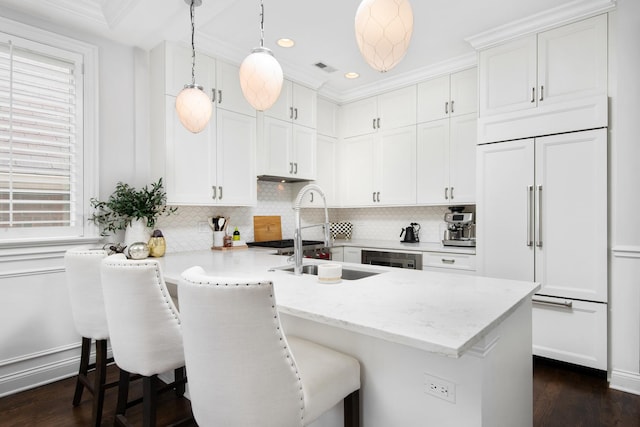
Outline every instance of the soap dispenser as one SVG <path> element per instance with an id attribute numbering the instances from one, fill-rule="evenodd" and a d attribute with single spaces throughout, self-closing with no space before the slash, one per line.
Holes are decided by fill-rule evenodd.
<path id="1" fill-rule="evenodd" d="M 233 234 L 233 240 L 235 241 L 239 241 L 240 239 L 240 233 L 237 227 L 235 227 Z"/>

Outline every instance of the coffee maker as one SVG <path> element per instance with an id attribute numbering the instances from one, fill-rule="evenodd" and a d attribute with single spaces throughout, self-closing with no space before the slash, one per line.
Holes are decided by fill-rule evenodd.
<path id="1" fill-rule="evenodd" d="M 474 214 L 470 212 L 464 212 L 464 206 L 453 206 L 448 209 L 452 212 L 444 214 L 444 220 L 447 225 L 447 229 L 444 232 L 442 243 L 446 246 L 476 247 Z"/>

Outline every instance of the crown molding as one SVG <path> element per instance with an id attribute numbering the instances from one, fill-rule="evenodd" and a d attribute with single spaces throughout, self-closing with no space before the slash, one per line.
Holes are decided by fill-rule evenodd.
<path id="1" fill-rule="evenodd" d="M 358 87 L 352 90 L 340 92 L 334 91 L 329 88 L 320 88 L 318 94 L 324 97 L 329 98 L 341 104 L 364 98 L 387 91 L 404 87 L 445 74 L 454 72 L 473 67 L 477 65 L 477 56 L 475 52 L 456 57 L 425 67 L 421 68 L 386 79 L 382 81 Z"/>
<path id="2" fill-rule="evenodd" d="M 489 47 L 505 41 L 545 30 L 609 11 L 615 8 L 617 0 L 574 0 L 574 1 L 540 13 L 532 15 L 524 19 L 518 20 L 472 36 L 465 39 L 473 48 L 477 50 Z"/>
<path id="3" fill-rule="evenodd" d="M 141 0 L 101 0 L 101 7 L 102 13 L 107 24 L 110 29 L 117 27 L 124 17 L 126 17 L 136 6 Z"/>
<path id="4" fill-rule="evenodd" d="M 104 14 L 100 4 L 94 0 L 58 0 L 54 1 L 48 0 L 39 1 L 38 7 L 48 10 L 51 14 L 58 14 L 62 15 L 69 14 L 75 15 L 87 20 L 93 21 L 102 25 L 106 25 Z"/>

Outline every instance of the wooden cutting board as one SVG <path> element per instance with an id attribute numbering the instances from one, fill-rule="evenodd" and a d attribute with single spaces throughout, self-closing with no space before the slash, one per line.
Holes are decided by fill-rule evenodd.
<path id="1" fill-rule="evenodd" d="M 254 241 L 258 242 L 276 240 L 282 240 L 281 220 L 281 216 L 254 216 Z"/>

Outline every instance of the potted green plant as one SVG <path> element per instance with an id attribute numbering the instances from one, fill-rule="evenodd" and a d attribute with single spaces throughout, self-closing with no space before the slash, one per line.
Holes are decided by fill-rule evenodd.
<path id="1" fill-rule="evenodd" d="M 95 198 L 90 199 L 91 206 L 95 209 L 89 220 L 100 226 L 102 236 L 122 230 L 128 230 L 133 225 L 139 224 L 142 228 L 150 230 L 154 228 L 159 217 L 163 215 L 169 215 L 177 211 L 177 207 L 166 207 L 166 193 L 163 188 L 162 177 L 156 182 L 139 190 L 125 183 L 118 182 L 114 191 L 109 197 L 107 201 L 101 201 Z M 129 240 L 125 236 L 125 244 Z M 146 242 L 149 236 L 144 240 L 139 240 Z"/>

